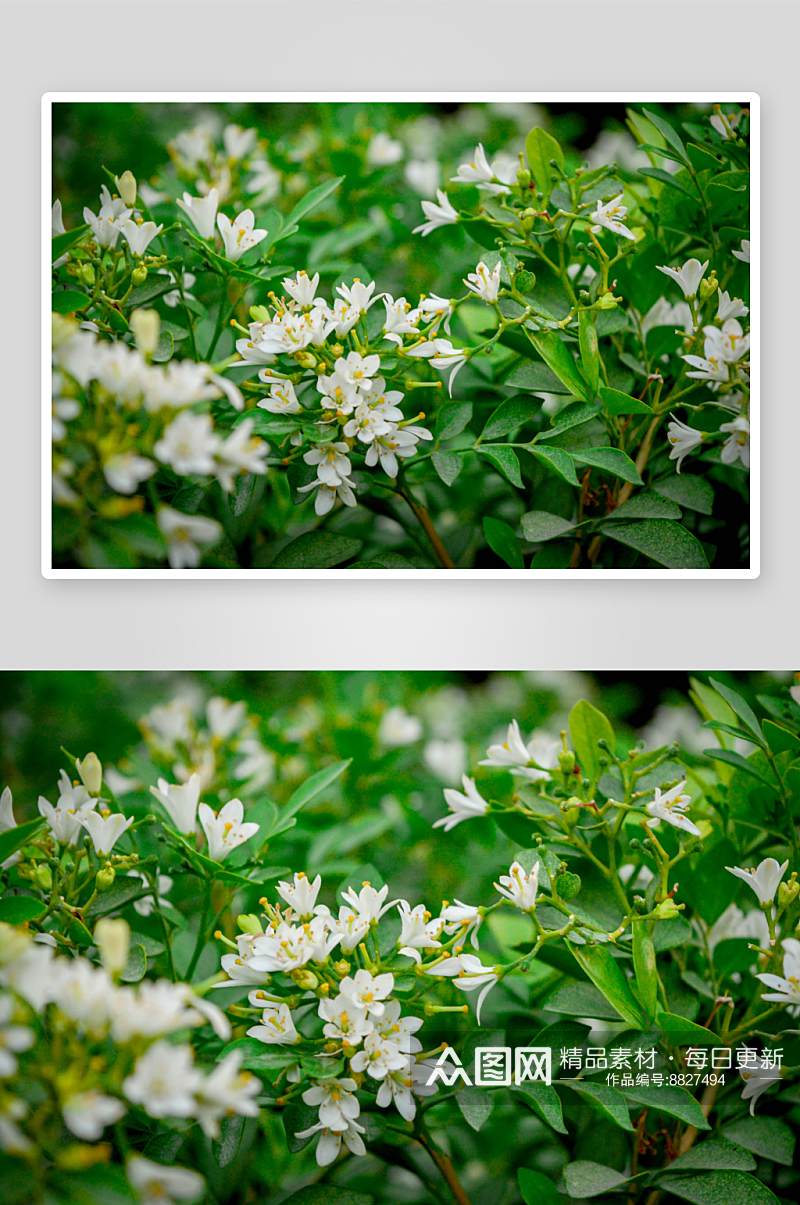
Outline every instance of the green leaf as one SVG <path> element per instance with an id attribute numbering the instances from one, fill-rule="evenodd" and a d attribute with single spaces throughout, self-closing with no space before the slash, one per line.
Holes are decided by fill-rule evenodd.
<path id="1" fill-rule="evenodd" d="M 474 1130 L 479 1131 L 488 1119 L 494 1105 L 494 1097 L 492 1093 L 478 1087 L 466 1087 L 457 1092 L 456 1099 L 461 1112 L 467 1122 Z"/>
<path id="2" fill-rule="evenodd" d="M 670 499 L 645 491 L 630 498 L 609 515 L 604 517 L 602 523 L 619 519 L 662 519 L 681 520 L 681 509 Z"/>
<path id="3" fill-rule="evenodd" d="M 282 823 L 293 816 L 320 794 L 346 770 L 351 763 L 352 759 L 347 759 L 323 769 L 310 776 L 293 794 L 286 805 L 280 812 L 279 823 Z M 274 835 L 274 830 L 270 835 Z"/>
<path id="4" fill-rule="evenodd" d="M 543 1005 L 545 1011 L 563 1013 L 575 1016 L 583 1016 L 607 1020 L 619 1021 L 621 1015 L 609 1002 L 601 991 L 591 983 L 573 982 L 560 985 Z M 540 954 L 553 953 L 549 947 L 544 947 Z M 566 966 L 557 968 L 566 971 Z"/>
<path id="5" fill-rule="evenodd" d="M 133 944 L 130 949 L 128 959 L 126 965 L 120 974 L 120 979 L 125 982 L 138 982 L 144 977 L 147 967 L 147 959 L 144 948 L 141 945 Z"/>
<path id="6" fill-rule="evenodd" d="M 59 258 L 74 245 L 83 239 L 89 231 L 88 225 L 83 225 L 73 230 L 62 234 L 53 236 L 51 245 L 52 257 L 52 262 Z"/>
<path id="7" fill-rule="evenodd" d="M 483 520 L 483 531 L 490 548 L 511 568 L 516 569 L 525 568 L 518 539 L 512 527 L 500 520 L 485 516 Z"/>
<path id="8" fill-rule="evenodd" d="M 582 400 L 588 401 L 590 396 L 588 388 L 571 354 L 562 340 L 554 331 L 530 336 L 532 342 L 544 361 L 567 387 L 573 395 Z"/>
<path id="9" fill-rule="evenodd" d="M 608 1001 L 627 1022 L 637 1028 L 644 1030 L 648 1029 L 648 1019 L 634 995 L 618 962 L 605 945 L 589 946 L 581 946 L 573 945 L 572 952 L 581 967 Z"/>
<path id="10" fill-rule="evenodd" d="M 757 737 L 759 741 L 763 742 L 763 735 L 759 721 L 750 707 L 738 693 L 717 680 L 709 678 L 710 684 L 725 700 L 752 733 Z"/>
<path id="11" fill-rule="evenodd" d="M 373 1205 L 375 1198 L 371 1196 L 345 1189 L 336 1184 L 321 1184 L 304 1187 L 283 1200 L 283 1205 Z"/>
<path id="12" fill-rule="evenodd" d="M 547 198 L 553 190 L 552 169 L 550 165 L 551 160 L 555 160 L 563 170 L 564 164 L 564 153 L 558 142 L 542 128 L 536 126 L 527 136 L 525 145 L 527 158 L 534 181 L 538 190 Z"/>
<path id="13" fill-rule="evenodd" d="M 659 1009 L 656 1018 L 656 1024 L 670 1041 L 676 1044 L 685 1045 L 712 1045 L 719 1044 L 719 1037 L 710 1030 L 691 1021 L 681 1016 Z"/>
<path id="14" fill-rule="evenodd" d="M 124 309 L 130 309 L 138 308 L 154 300 L 175 287 L 170 277 L 162 277 L 157 280 L 152 280 L 134 289 L 124 303 Z"/>
<path id="15" fill-rule="evenodd" d="M 689 923 L 682 917 L 676 917 L 668 920 L 657 922 L 652 936 L 655 950 L 659 952 L 682 945 L 686 945 L 692 936 L 692 929 Z"/>
<path id="16" fill-rule="evenodd" d="M 746 758 L 732 750 L 719 749 L 715 750 L 704 750 L 705 755 L 715 760 L 724 762 L 733 766 L 745 773 L 749 776 L 775 790 L 776 785 L 774 781 L 763 773 Z"/>
<path id="17" fill-rule="evenodd" d="M 800 744 L 800 737 L 786 728 L 766 718 L 762 723 L 764 737 L 772 753 L 789 752 L 796 753 Z"/>
<path id="18" fill-rule="evenodd" d="M 52 295 L 51 309 L 53 313 L 68 314 L 80 310 L 88 304 L 90 299 L 86 293 L 71 289 L 54 291 Z"/>
<path id="19" fill-rule="evenodd" d="M 310 531 L 296 538 L 280 551 L 270 565 L 271 569 L 289 568 L 306 569 L 333 567 L 351 559 L 359 553 L 363 545 L 361 540 L 325 531 Z"/>
<path id="20" fill-rule="evenodd" d="M 591 1101 L 594 1106 L 608 1117 L 623 1130 L 630 1131 L 634 1128 L 631 1124 L 625 1099 L 616 1089 L 604 1085 L 575 1080 L 562 1080 L 555 1081 L 560 1086 L 564 1086 Z"/>
<path id="21" fill-rule="evenodd" d="M 513 1091 L 521 1094 L 524 1100 L 542 1120 L 558 1133 L 566 1134 L 567 1130 L 563 1120 L 563 1113 L 560 1098 L 552 1086 L 536 1082 L 526 1081 L 521 1084 L 511 1086 Z"/>
<path id="22" fill-rule="evenodd" d="M 220 1138 L 212 1142 L 212 1151 L 214 1159 L 218 1167 L 223 1168 L 229 1165 L 235 1158 L 240 1148 L 245 1122 L 245 1116 L 234 1114 L 222 1118 L 220 1128 Z"/>
<path id="23" fill-rule="evenodd" d="M 703 1113 L 699 1103 L 684 1087 L 659 1086 L 643 1086 L 623 1089 L 623 1095 L 628 1099 L 679 1119 L 700 1130 L 710 1130 L 711 1128 Z"/>
<path id="24" fill-rule="evenodd" d="M 173 354 L 174 350 L 174 340 L 172 335 L 168 330 L 162 329 L 160 332 L 158 343 L 155 350 L 152 355 L 152 361 L 160 363 L 169 361 Z"/>
<path id="25" fill-rule="evenodd" d="M 0 899 L 0 921 L 13 925 L 26 923 L 39 917 L 45 912 L 46 906 L 45 901 L 37 897 L 24 895 L 9 895 Z"/>
<path id="26" fill-rule="evenodd" d="M 760 1116 L 745 1118 L 725 1127 L 723 1133 L 726 1138 L 757 1155 L 786 1166 L 793 1166 L 795 1143 L 795 1135 L 787 1123 L 779 1118 Z"/>
<path id="27" fill-rule="evenodd" d="M 8 857 L 30 841 L 44 828 L 44 822 L 41 818 L 37 818 L 0 833 L 0 861 L 5 861 Z"/>
<path id="28" fill-rule="evenodd" d="M 345 177 L 337 177 L 310 190 L 297 204 L 288 217 L 284 221 L 284 228 L 278 236 L 275 241 L 285 238 L 290 227 L 298 222 L 320 204 L 338 188 L 344 181 Z"/>
<path id="29" fill-rule="evenodd" d="M 531 511 L 522 516 L 521 523 L 524 538 L 532 543 L 543 542 L 557 538 L 574 527 L 572 522 L 560 516 L 541 511 Z"/>
<path id="30" fill-rule="evenodd" d="M 560 1205 L 561 1198 L 553 1181 L 542 1172 L 524 1168 L 520 1168 L 517 1173 L 520 1192 L 524 1205 Z"/>
<path id="31" fill-rule="evenodd" d="M 245 1037 L 228 1043 L 220 1052 L 217 1058 L 218 1063 L 231 1053 L 236 1052 L 241 1055 L 241 1066 L 246 1069 L 257 1071 L 279 1071 L 298 1062 L 300 1057 L 295 1049 L 269 1045 L 250 1037 Z"/>
<path id="32" fill-rule="evenodd" d="M 629 1178 L 609 1167 L 590 1161 L 577 1161 L 567 1165 L 563 1172 L 567 1192 L 571 1198 L 585 1199 L 616 1190 L 621 1184 L 627 1183 Z"/>
<path id="33" fill-rule="evenodd" d="M 611 415 L 644 414 L 651 414 L 653 409 L 640 399 L 634 398 L 628 394 L 616 389 L 601 385 L 597 391 L 607 413 Z"/>
<path id="34" fill-rule="evenodd" d="M 616 541 L 632 548 L 667 568 L 678 569 L 708 568 L 708 562 L 702 545 L 692 534 L 679 524 L 668 520 L 654 519 L 630 523 L 621 522 L 604 526 L 604 534 Z"/>
<path id="35" fill-rule="evenodd" d="M 567 406 L 558 412 L 551 421 L 551 429 L 539 433 L 536 438 L 537 444 L 555 437 L 563 432 L 584 424 L 599 414 L 601 407 L 599 403 L 576 403 Z"/>
<path id="36" fill-rule="evenodd" d="M 579 344 L 583 373 L 592 392 L 597 392 L 600 375 L 600 362 L 598 338 L 593 319 L 593 311 L 582 310 L 579 314 Z"/>
<path id="37" fill-rule="evenodd" d="M 632 920 L 633 936 L 633 956 L 635 975 L 639 998 L 650 1020 L 654 1020 L 657 1000 L 657 982 L 655 950 L 652 938 L 648 930 L 648 922 L 641 920 Z"/>
<path id="38" fill-rule="evenodd" d="M 579 488 L 579 483 L 575 471 L 574 464 L 568 453 L 559 448 L 544 447 L 537 443 L 528 447 L 527 451 L 538 460 L 547 465 L 560 477 L 570 485 Z"/>
<path id="39" fill-rule="evenodd" d="M 476 446 L 474 450 L 486 459 L 497 470 L 515 486 L 519 488 L 523 486 L 518 458 L 514 449 L 504 444 Z"/>
<path id="40" fill-rule="evenodd" d="M 613 727 L 605 715 L 585 700 L 581 700 L 573 707 L 569 717 L 569 728 L 573 746 L 579 765 L 585 776 L 596 782 L 602 771 L 599 760 L 601 756 L 607 756 L 598 747 L 598 740 L 606 741 L 613 751 L 615 744 L 615 737 Z"/>
<path id="41" fill-rule="evenodd" d="M 656 492 L 670 499 L 683 507 L 708 515 L 712 513 L 714 497 L 714 489 L 712 484 L 704 478 L 687 473 L 676 474 L 653 483 L 651 488 Z"/>
<path id="42" fill-rule="evenodd" d="M 297 1153 L 319 1137 L 319 1133 L 314 1133 L 304 1138 L 297 1138 L 297 1134 L 305 1131 L 318 1122 L 318 1109 L 313 1106 L 306 1105 L 301 1098 L 295 1098 L 288 1103 L 282 1113 L 282 1119 L 286 1135 L 288 1148 L 291 1154 Z"/>
<path id="43" fill-rule="evenodd" d="M 508 386 L 533 392 L 562 394 L 570 392 L 555 373 L 544 364 L 537 361 L 531 361 L 523 364 L 513 371 L 505 382 Z"/>
<path id="44" fill-rule="evenodd" d="M 633 462 L 622 450 L 609 447 L 587 448 L 567 452 L 574 461 L 603 469 L 624 480 L 633 484 L 642 484 L 642 480 Z"/>
<path id="45" fill-rule="evenodd" d="M 457 478 L 463 466 L 463 455 L 450 451 L 433 452 L 431 457 L 434 467 L 440 478 L 447 486 L 451 486 Z"/>
<path id="46" fill-rule="evenodd" d="M 723 1138 L 711 1138 L 695 1145 L 668 1165 L 661 1174 L 692 1170 L 730 1170 L 753 1171 L 756 1167 L 756 1160 L 740 1147 Z"/>
<path id="47" fill-rule="evenodd" d="M 126 877 L 117 879 L 107 891 L 101 893 L 92 904 L 85 909 L 84 915 L 88 917 L 104 915 L 109 912 L 119 910 L 134 899 L 148 892 L 140 880 L 134 881 Z"/>
<path id="48" fill-rule="evenodd" d="M 669 1180 L 669 1189 L 672 1194 L 697 1205 L 779 1205 L 779 1199 L 759 1180 L 750 1174 L 740 1171 L 709 1171 L 697 1176 L 677 1176 Z"/>
<path id="49" fill-rule="evenodd" d="M 668 144 L 677 152 L 684 164 L 688 165 L 689 161 L 686 149 L 682 140 L 674 128 L 669 122 L 644 108 L 642 112 L 663 136 Z"/>
<path id="50" fill-rule="evenodd" d="M 697 195 L 693 192 L 671 173 L 663 169 L 649 167 L 649 168 L 639 168 L 639 174 L 646 177 L 655 179 L 673 189 L 684 195 L 696 203 L 698 199 Z"/>
<path id="51" fill-rule="evenodd" d="M 497 439 L 520 427 L 534 415 L 539 413 L 541 407 L 539 403 L 531 398 L 521 397 L 515 397 L 502 402 L 488 419 L 481 434 L 481 440 L 492 440 Z"/>
<path id="52" fill-rule="evenodd" d="M 435 431 L 436 441 L 442 442 L 454 437 L 464 430 L 472 418 L 472 403 L 447 403 L 438 410 Z"/>

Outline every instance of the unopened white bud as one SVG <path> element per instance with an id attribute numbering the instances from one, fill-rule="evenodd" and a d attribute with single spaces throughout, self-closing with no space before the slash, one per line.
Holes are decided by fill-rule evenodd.
<path id="1" fill-rule="evenodd" d="M 99 796 L 102 785 L 102 765 L 95 752 L 91 752 L 82 760 L 76 758 L 76 768 L 83 784 L 91 796 Z"/>
<path id="2" fill-rule="evenodd" d="M 130 315 L 130 326 L 134 334 L 138 349 L 143 355 L 148 356 L 152 355 L 158 345 L 160 330 L 160 317 L 156 310 L 136 310 Z"/>
<path id="3" fill-rule="evenodd" d="M 126 170 L 121 177 L 115 177 L 115 182 L 117 186 L 120 196 L 128 208 L 133 208 L 136 202 L 137 190 L 137 182 L 131 171 Z"/>
<path id="4" fill-rule="evenodd" d="M 92 936 L 100 954 L 103 965 L 110 975 L 117 975 L 123 970 L 128 961 L 130 941 L 130 929 L 126 921 L 119 919 L 103 918 L 97 922 Z"/>

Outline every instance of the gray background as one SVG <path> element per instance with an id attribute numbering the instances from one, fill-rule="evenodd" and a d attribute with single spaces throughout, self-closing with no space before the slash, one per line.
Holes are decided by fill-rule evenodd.
<path id="1" fill-rule="evenodd" d="M 1 209 L 3 414 L 1 490 L 3 563 L 0 668 L 317 668 L 419 667 L 566 668 L 777 667 L 797 658 L 798 560 L 796 476 L 800 438 L 798 280 L 798 216 L 797 4 L 793 3 L 569 3 L 442 2 L 276 3 L 28 3 L 0 6 L 5 37 Z M 763 287 L 762 573 L 757 581 L 324 580 L 224 581 L 47 581 L 40 576 L 39 401 L 39 98 L 47 91 L 669 91 L 755 90 L 762 99 Z"/>

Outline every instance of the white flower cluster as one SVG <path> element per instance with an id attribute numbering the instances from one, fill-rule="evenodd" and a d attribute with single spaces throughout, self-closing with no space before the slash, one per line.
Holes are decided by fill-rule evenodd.
<path id="1" fill-rule="evenodd" d="M 143 256 L 152 240 L 162 231 L 163 226 L 151 221 L 145 222 L 140 214 L 136 213 L 133 207 L 136 195 L 136 186 L 134 181 L 130 207 L 122 196 L 112 196 L 106 185 L 101 186 L 101 204 L 97 216 L 86 206 L 83 212 L 84 220 L 91 229 L 94 238 L 100 248 L 115 248 L 120 233 L 127 242 L 130 252 L 138 258 Z M 56 201 L 53 208 L 53 234 L 64 233 L 60 202 Z"/>
<path id="2" fill-rule="evenodd" d="M 228 123 L 221 132 L 222 147 L 215 146 L 216 128 L 202 124 L 179 133 L 168 146 L 170 154 L 182 177 L 194 179 L 199 192 L 207 196 L 215 191 L 217 204 L 225 201 L 232 189 L 234 175 L 250 174 L 243 183 L 244 191 L 255 196 L 263 204 L 274 198 L 280 190 L 281 177 L 269 162 L 259 141 L 256 128 L 245 129 L 235 123 Z M 148 199 L 146 185 L 140 192 L 149 205 L 168 198 L 168 194 L 156 194 Z"/>

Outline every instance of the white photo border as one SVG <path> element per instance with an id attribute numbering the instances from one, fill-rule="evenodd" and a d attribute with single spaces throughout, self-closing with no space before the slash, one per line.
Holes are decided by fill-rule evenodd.
<path id="1" fill-rule="evenodd" d="M 434 579 L 439 578 L 548 580 L 553 579 L 659 579 L 757 579 L 760 573 L 761 434 L 760 389 L 761 306 L 760 301 L 760 97 L 756 92 L 744 91 L 686 92 L 374 92 L 48 92 L 42 96 L 41 343 L 42 402 L 41 469 L 41 575 L 46 579 L 192 579 L 196 580 L 306 578 Z M 673 103 L 680 102 L 723 103 L 747 102 L 750 108 L 751 164 L 751 352 L 751 414 L 754 418 L 751 433 L 750 500 L 750 566 L 746 569 L 616 569 L 601 570 L 538 569 L 340 569 L 60 569 L 52 566 L 51 434 L 51 247 L 52 171 L 52 105 L 59 103 L 231 103 L 244 101 L 256 103 L 371 103 L 382 102 L 481 103 L 498 102 L 529 103 Z"/>

